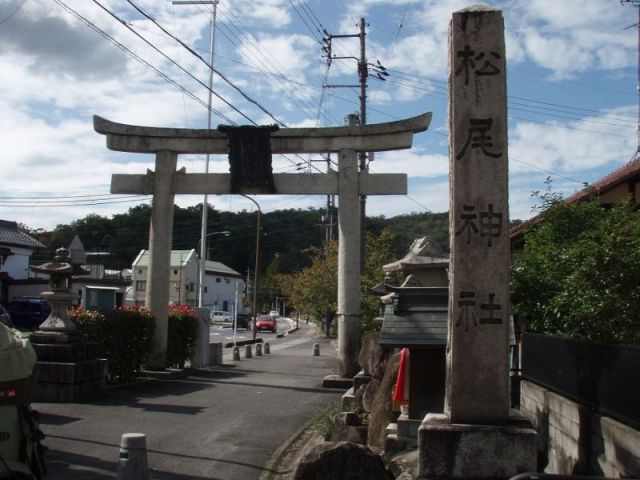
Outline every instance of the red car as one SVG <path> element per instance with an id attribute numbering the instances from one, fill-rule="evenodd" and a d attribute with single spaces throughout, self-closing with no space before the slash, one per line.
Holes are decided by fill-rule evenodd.
<path id="1" fill-rule="evenodd" d="M 259 315 L 256 320 L 256 331 L 268 330 L 276 334 L 277 330 L 277 322 L 275 317 L 271 315 Z"/>

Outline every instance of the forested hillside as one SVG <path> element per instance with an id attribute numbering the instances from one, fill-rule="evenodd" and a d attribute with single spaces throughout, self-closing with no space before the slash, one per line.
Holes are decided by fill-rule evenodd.
<path id="1" fill-rule="evenodd" d="M 127 213 L 109 218 L 91 214 L 68 225 L 60 225 L 50 232 L 29 232 L 47 246 L 47 251 L 38 252 L 32 259 L 32 263 L 41 263 L 50 260 L 56 248 L 69 245 L 75 234 L 79 235 L 87 251 L 110 252 L 108 267 L 118 269 L 130 267 L 137 254 L 148 246 L 149 223 L 151 208 L 145 204 L 131 208 Z M 271 264 L 277 254 L 288 271 L 294 272 L 309 264 L 308 248 L 322 246 L 325 238 L 325 227 L 322 222 L 325 209 L 313 209 L 297 210 L 291 209 L 263 213 L 261 219 L 261 234 L 260 263 L 262 272 Z M 244 274 L 248 267 L 253 270 L 255 258 L 256 213 L 247 211 L 232 213 L 210 209 L 208 215 L 208 233 L 226 230 L 231 231 L 231 236 L 215 235 L 208 238 L 209 258 L 219 261 Z M 448 213 L 420 213 L 387 218 L 381 217 L 368 217 L 367 230 L 377 235 L 385 228 L 389 228 L 397 234 L 397 241 L 394 246 L 394 257 L 398 258 L 404 255 L 414 239 L 426 235 L 431 235 L 435 244 L 448 252 Z M 200 236 L 201 206 L 184 208 L 176 206 L 174 212 L 173 249 L 197 249 Z M 334 236 L 337 230 L 334 225 Z"/>

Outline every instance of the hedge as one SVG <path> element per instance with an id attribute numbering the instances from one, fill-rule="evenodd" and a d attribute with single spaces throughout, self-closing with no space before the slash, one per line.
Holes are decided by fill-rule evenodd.
<path id="1" fill-rule="evenodd" d="M 87 337 L 89 341 L 96 343 L 98 355 L 108 359 L 108 366 L 112 381 L 119 383 L 133 380 L 141 371 L 150 351 L 155 327 L 154 319 L 149 310 L 138 307 L 120 307 L 116 310 L 94 311 L 86 311 L 82 309 L 70 309 L 70 318 Z"/>

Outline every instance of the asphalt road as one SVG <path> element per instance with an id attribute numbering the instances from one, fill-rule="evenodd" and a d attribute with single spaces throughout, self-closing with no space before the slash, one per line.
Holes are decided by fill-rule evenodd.
<path id="1" fill-rule="evenodd" d="M 88 479 L 112 479 L 117 468 L 121 434 L 129 432 L 145 433 L 147 442 L 148 461 L 151 479 L 258 479 L 275 450 L 300 429 L 311 416 L 326 405 L 338 402 L 343 391 L 321 388 L 323 376 L 336 372 L 337 364 L 332 347 L 322 338 L 314 339 L 314 329 L 302 324 L 301 330 L 278 340 L 275 335 L 269 336 L 272 355 L 232 362 L 225 361 L 225 366 L 171 374 L 161 374 L 130 385 L 109 388 L 103 400 L 84 404 L 35 403 L 33 407 L 41 413 L 41 427 L 47 437 L 43 443 L 49 448 L 46 458 L 49 470 L 47 480 Z M 312 342 L 321 342 L 321 356 L 312 356 Z"/>
<path id="2" fill-rule="evenodd" d="M 220 342 L 225 343 L 233 342 L 234 338 L 234 334 L 232 325 L 227 323 L 217 323 L 212 326 L 210 332 L 210 343 Z M 288 317 L 281 317 L 277 319 L 277 332 L 282 333 L 287 331 L 295 326 L 296 322 Z M 253 330 L 248 330 L 241 328 L 236 329 L 236 342 L 253 338 Z M 259 331 L 257 334 L 258 337 L 262 337 L 265 342 L 271 342 L 276 335 L 270 332 L 264 331 Z M 304 328 L 305 326 L 304 322 L 300 322 Z"/>

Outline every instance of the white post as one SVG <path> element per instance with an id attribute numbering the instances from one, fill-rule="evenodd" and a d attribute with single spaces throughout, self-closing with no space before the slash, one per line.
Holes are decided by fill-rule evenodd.
<path id="1" fill-rule="evenodd" d="M 238 282 L 236 279 L 235 284 L 235 295 L 234 310 L 233 331 L 233 338 L 234 346 L 236 346 L 237 324 L 237 320 L 238 298 Z"/>
<path id="2" fill-rule="evenodd" d="M 345 149 L 339 151 L 339 203 L 338 216 L 339 238 L 338 267 L 338 347 L 339 373 L 340 377 L 347 378 L 355 376 L 359 371 L 360 327 L 360 209 L 358 182 L 358 168 L 356 151 L 351 149 Z"/>

